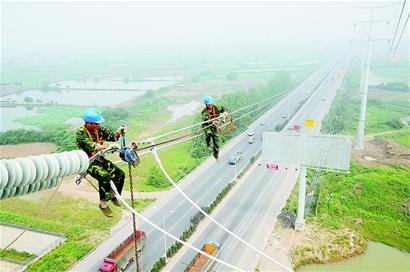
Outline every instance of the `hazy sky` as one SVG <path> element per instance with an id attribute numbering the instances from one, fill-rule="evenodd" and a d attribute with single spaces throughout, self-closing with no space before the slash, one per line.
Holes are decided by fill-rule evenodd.
<path id="1" fill-rule="evenodd" d="M 295 1 L 279 2 L 131 2 L 32 2 L 2 2 L 1 13 L 1 43 L 3 56 L 32 52 L 85 51 L 91 50 L 101 52 L 105 51 L 150 48 L 166 49 L 213 48 L 222 48 L 248 46 L 277 46 L 296 45 L 300 46 L 312 44 L 346 44 L 352 35 L 352 21 L 369 19 L 370 11 L 353 9 L 352 6 L 367 6 L 382 5 L 387 2 L 351 2 L 341 1 L 325 2 Z M 388 18 L 399 5 L 395 1 L 393 8 L 377 11 L 376 17 Z M 384 37 L 391 35 L 386 25 L 378 26 L 377 32 Z M 359 32 L 356 37 L 364 37 Z"/>

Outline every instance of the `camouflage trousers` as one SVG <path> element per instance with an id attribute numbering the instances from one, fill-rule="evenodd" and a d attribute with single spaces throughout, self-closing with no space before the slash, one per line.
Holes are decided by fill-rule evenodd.
<path id="1" fill-rule="evenodd" d="M 125 174 L 120 168 L 115 165 L 110 161 L 102 157 L 100 157 L 91 163 L 87 171 L 90 175 L 98 181 L 99 192 L 100 200 L 105 201 L 109 201 L 114 196 L 111 190 L 110 181 L 111 179 L 114 183 L 119 193 L 121 194 L 125 179 Z"/>
<path id="2" fill-rule="evenodd" d="M 216 158 L 220 157 L 219 156 L 219 141 L 217 133 L 217 128 L 213 127 L 212 127 L 205 129 L 205 131 L 206 136 L 205 139 L 207 147 L 210 146 L 211 141 L 212 139 L 213 147 L 212 145 L 213 152 L 213 156 Z"/>

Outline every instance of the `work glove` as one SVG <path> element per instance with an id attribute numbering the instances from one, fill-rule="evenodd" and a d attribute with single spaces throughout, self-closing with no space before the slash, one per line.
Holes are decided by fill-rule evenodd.
<path id="1" fill-rule="evenodd" d="M 107 146 L 102 144 L 98 144 L 98 142 L 95 146 L 95 150 L 97 151 L 101 151 L 107 148 Z"/>
<path id="2" fill-rule="evenodd" d="M 226 112 L 222 112 L 220 115 L 222 121 L 225 122 L 226 122 L 226 121 L 228 117 L 228 112 L 224 111 Z"/>
<path id="3" fill-rule="evenodd" d="M 128 128 L 126 124 L 121 125 L 119 128 L 118 128 L 116 132 L 120 134 L 123 132 L 125 133 Z"/>

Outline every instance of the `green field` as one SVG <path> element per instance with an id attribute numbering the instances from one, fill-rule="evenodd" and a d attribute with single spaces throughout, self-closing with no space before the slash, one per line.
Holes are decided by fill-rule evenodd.
<path id="1" fill-rule="evenodd" d="M 406 146 L 407 142 L 405 132 L 407 131 L 401 123 L 401 119 L 410 115 L 410 108 L 408 103 L 410 98 L 410 92 L 404 92 L 381 90 L 374 87 L 370 87 L 368 93 L 365 134 L 377 134 L 388 131 L 397 130 L 396 136 L 386 134 L 386 137 L 390 137 L 395 142 Z M 333 133 L 338 133 L 356 136 L 359 115 L 360 105 L 359 83 L 358 70 L 353 68 L 349 73 L 344 84 L 344 91 L 340 90 L 331 107 L 329 113 L 325 118 L 323 124 L 322 131 L 328 133 L 333 126 Z"/>
<path id="2" fill-rule="evenodd" d="M 377 137 L 382 137 L 386 139 L 391 140 L 401 145 L 410 149 L 410 127 L 408 126 L 398 130 L 389 131 L 382 133 L 377 134 L 376 133 Z"/>
<path id="3" fill-rule="evenodd" d="M 347 226 L 352 229 L 363 235 L 368 239 L 374 241 L 378 241 L 397 248 L 410 252 L 410 189 L 409 185 L 410 177 L 410 169 L 401 165 L 365 166 L 352 162 L 349 174 L 341 174 L 329 173 L 324 175 L 320 188 L 317 218 L 323 225 L 329 228 Z"/>
<path id="4" fill-rule="evenodd" d="M 384 64 L 378 65 L 372 65 L 371 70 L 371 72 L 375 75 L 388 80 L 401 82 L 406 83 L 408 83 L 410 71 L 410 69 L 408 61 L 400 61 L 396 62 L 390 63 L 388 65 Z"/>
<path id="5" fill-rule="evenodd" d="M 114 212 L 114 218 L 108 218 L 103 216 L 97 204 L 91 203 L 83 199 L 68 197 L 58 193 L 54 197 L 46 207 L 44 207 L 52 192 L 50 192 L 39 200 L 29 200 L 21 198 L 13 198 L 0 201 L 0 222 L 15 224 L 23 226 L 31 226 L 32 228 L 64 234 L 66 240 L 62 244 L 33 264 L 30 265 L 26 271 L 65 271 L 72 265 L 90 251 L 107 237 L 109 229 L 120 219 L 121 213 L 121 209 L 111 205 Z M 139 201 L 137 207 L 139 211 L 151 203 L 153 199 Z"/>

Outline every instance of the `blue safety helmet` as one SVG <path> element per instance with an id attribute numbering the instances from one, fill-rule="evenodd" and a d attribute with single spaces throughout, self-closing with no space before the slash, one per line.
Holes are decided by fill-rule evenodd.
<path id="1" fill-rule="evenodd" d="M 204 104 L 207 105 L 214 104 L 213 98 L 210 96 L 205 96 L 204 99 Z"/>
<path id="2" fill-rule="evenodd" d="M 100 112 L 99 112 L 94 108 L 89 108 L 85 110 L 82 116 L 83 116 L 83 118 L 84 122 L 89 123 L 102 123 L 104 120 Z"/>

